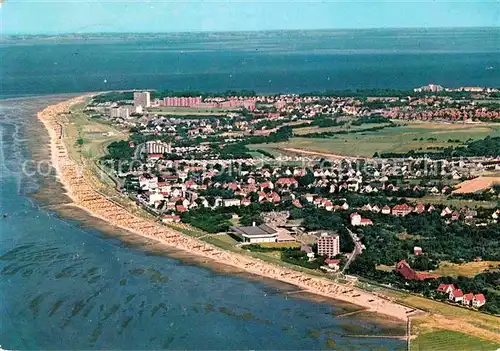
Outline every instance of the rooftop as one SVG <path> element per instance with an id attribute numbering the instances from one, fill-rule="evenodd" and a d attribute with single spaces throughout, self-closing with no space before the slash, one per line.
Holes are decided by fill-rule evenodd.
<path id="1" fill-rule="evenodd" d="M 250 236 L 274 235 L 278 232 L 273 228 L 265 224 L 261 224 L 263 225 L 255 226 L 244 226 L 242 227 L 234 226 L 230 228 L 233 231 L 241 235 Z"/>

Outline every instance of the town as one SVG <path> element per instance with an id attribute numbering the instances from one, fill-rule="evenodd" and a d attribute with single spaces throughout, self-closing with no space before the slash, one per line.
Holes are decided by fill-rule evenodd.
<path id="1" fill-rule="evenodd" d="M 118 190 L 129 197 L 165 225 L 206 240 L 225 249 L 258 252 L 264 258 L 313 270 L 332 277 L 360 276 L 394 288 L 412 291 L 428 297 L 495 314 L 500 314 L 500 299 L 498 291 L 500 245 L 498 241 L 500 178 L 495 175 L 500 169 L 500 136 L 470 139 L 448 139 L 446 147 L 397 153 L 374 152 L 371 157 L 350 155 L 325 155 L 305 149 L 280 147 L 279 154 L 265 146 L 289 142 L 305 129 L 313 131 L 300 137 L 316 140 L 354 134 L 361 144 L 365 133 L 380 133 L 417 121 L 445 127 L 459 125 L 488 125 L 500 117 L 499 90 L 470 87 L 451 89 L 430 85 L 408 92 L 346 92 L 336 95 L 320 94 L 258 96 L 250 92 L 211 94 L 140 91 L 96 95 L 87 105 L 85 112 L 91 118 L 103 120 L 128 133 L 130 139 L 113 142 L 107 146 L 108 153 L 98 164 L 114 181 Z M 447 264 L 458 266 L 476 262 L 490 262 L 474 276 L 467 278 L 448 275 L 441 267 Z M 430 132 L 427 139 L 413 137 L 412 141 L 432 144 L 437 134 Z"/>

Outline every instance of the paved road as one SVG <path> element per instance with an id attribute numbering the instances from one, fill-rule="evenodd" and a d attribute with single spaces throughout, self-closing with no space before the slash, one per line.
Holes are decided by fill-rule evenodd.
<path id="1" fill-rule="evenodd" d="M 344 274 L 344 273 L 348 268 L 350 264 L 354 261 L 355 257 L 362 252 L 362 244 L 360 241 L 356 240 L 356 236 L 350 229 L 346 227 L 346 228 L 350 235 L 355 245 L 354 249 L 351 254 L 351 256 L 343 268 L 341 273 Z"/>

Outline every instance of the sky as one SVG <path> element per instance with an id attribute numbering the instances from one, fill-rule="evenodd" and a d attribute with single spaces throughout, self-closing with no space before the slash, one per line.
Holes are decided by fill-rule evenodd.
<path id="1" fill-rule="evenodd" d="M 3 0 L 0 16 L 1 34 L 51 34 L 74 33 L 123 32 L 174 32 L 197 31 L 242 31 L 296 29 L 393 28 L 410 27 L 500 27 L 500 0 L 390 0 L 311 0 L 307 1 L 285 0 L 149 0 L 107 0 L 101 1 L 87 0 Z"/>

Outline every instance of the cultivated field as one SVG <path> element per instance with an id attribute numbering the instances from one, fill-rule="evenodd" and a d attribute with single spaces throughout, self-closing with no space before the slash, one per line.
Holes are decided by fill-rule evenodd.
<path id="1" fill-rule="evenodd" d="M 427 122 L 407 122 L 406 124 L 376 131 L 371 131 L 343 134 L 331 137 L 317 138 L 294 137 L 287 142 L 252 145 L 253 149 L 262 149 L 276 155 L 285 153 L 290 154 L 300 154 L 300 149 L 325 154 L 349 156 L 372 157 L 375 152 L 381 153 L 390 152 L 404 153 L 412 150 L 434 152 L 442 148 L 461 145 L 469 139 L 477 140 L 489 136 L 500 136 L 500 126 L 491 124 L 458 124 Z M 284 149 L 297 149 L 294 151 L 287 151 L 283 152 Z M 307 131 L 311 132 L 314 129 L 300 128 Z M 321 128 L 316 131 L 321 133 Z"/>
<path id="2" fill-rule="evenodd" d="M 446 331 L 436 331 L 423 334 L 419 336 L 411 342 L 410 351 L 423 351 L 427 350 L 444 351 L 454 351 L 458 350 L 465 351 L 480 351 L 497 350 L 500 346 L 500 344 L 483 340 L 483 339 L 453 331 Z"/>
<path id="3" fill-rule="evenodd" d="M 491 261 L 469 262 L 461 264 L 456 264 L 446 261 L 440 262 L 439 268 L 432 272 L 444 276 L 461 276 L 472 277 L 486 270 L 491 269 L 500 269 L 500 261 Z"/>
<path id="4" fill-rule="evenodd" d="M 452 193 L 459 194 L 468 193 L 472 193 L 484 190 L 491 188 L 494 184 L 500 184 L 500 177 L 490 177 L 482 176 L 474 179 L 465 181 L 461 183 L 457 184 L 456 188 Z"/>
<path id="5" fill-rule="evenodd" d="M 298 128 L 294 130 L 294 135 L 299 136 L 316 133 L 332 132 L 345 131 L 361 131 L 372 128 L 377 127 L 385 126 L 390 125 L 387 123 L 375 123 L 371 124 L 363 124 L 359 126 L 353 125 L 346 125 L 321 128 L 317 126 Z"/>

